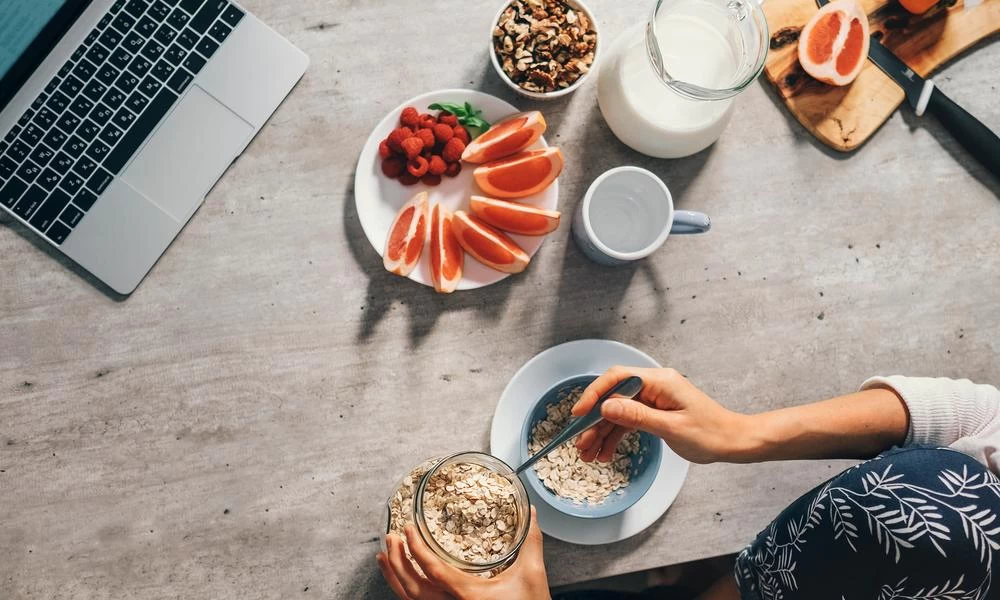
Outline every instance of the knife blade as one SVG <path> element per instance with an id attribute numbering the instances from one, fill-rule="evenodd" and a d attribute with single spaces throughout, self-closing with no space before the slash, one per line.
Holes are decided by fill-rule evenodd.
<path id="1" fill-rule="evenodd" d="M 920 118 L 926 111 L 934 115 L 965 149 L 994 175 L 1000 178 L 1000 138 L 994 132 L 952 100 L 936 87 L 932 79 L 925 79 L 915 72 L 877 39 L 871 35 L 868 58 L 903 90 L 908 103 Z M 815 0 L 820 8 L 828 4 L 830 0 Z"/>

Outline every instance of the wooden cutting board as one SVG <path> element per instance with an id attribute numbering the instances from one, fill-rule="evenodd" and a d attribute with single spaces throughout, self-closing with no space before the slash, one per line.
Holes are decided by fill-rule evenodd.
<path id="1" fill-rule="evenodd" d="M 765 0 L 763 7 L 771 34 L 770 48 L 763 72 L 794 116 L 821 141 L 837 150 L 847 152 L 855 149 L 868 139 L 904 101 L 904 92 L 869 60 L 853 84 L 843 87 L 828 86 L 812 78 L 802 70 L 797 58 L 797 43 L 800 30 L 818 9 L 814 0 Z M 894 0 L 859 0 L 869 16 L 871 32 L 921 76 L 927 76 L 944 63 L 979 41 L 1000 31 L 1000 0 L 965 1 L 943 0 L 924 15 L 911 15 Z"/>

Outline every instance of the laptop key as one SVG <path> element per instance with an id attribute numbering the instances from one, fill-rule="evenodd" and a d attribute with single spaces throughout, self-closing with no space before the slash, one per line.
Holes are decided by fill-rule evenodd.
<path id="1" fill-rule="evenodd" d="M 205 33 L 211 25 L 222 12 L 228 4 L 227 0 L 208 0 L 191 20 L 190 26 L 196 31 L 200 33 Z"/>
<path id="2" fill-rule="evenodd" d="M 98 37 L 100 31 L 92 30 L 84 40 L 83 45 L 88 46 L 88 47 L 94 44 Z"/>
<path id="3" fill-rule="evenodd" d="M 191 14 L 195 14 L 195 13 L 200 7 L 205 0 L 181 0 L 180 7 L 182 8 Z"/>
<path id="4" fill-rule="evenodd" d="M 43 93 L 37 96 L 31 105 L 31 109 L 38 111 L 44 104 L 48 97 L 47 93 Z"/>
<path id="5" fill-rule="evenodd" d="M 97 164 L 87 156 L 82 156 L 77 162 L 73 169 L 73 171 L 84 178 L 88 178 L 97 168 Z"/>
<path id="6" fill-rule="evenodd" d="M 29 109 L 22 114 L 17 123 L 22 128 L 27 126 L 36 113 L 36 111 Z"/>
<path id="7" fill-rule="evenodd" d="M 111 27 L 123 34 L 128 34 L 136 23 L 137 19 L 125 12 L 120 12 L 111 23 Z"/>
<path id="8" fill-rule="evenodd" d="M 111 21 L 113 17 L 110 13 L 106 13 L 97 24 L 96 29 L 100 30 L 104 30 L 108 25 Z"/>
<path id="9" fill-rule="evenodd" d="M 101 44 L 108 48 L 116 48 L 123 38 L 123 34 L 112 28 L 107 28 L 98 39 Z"/>
<path id="10" fill-rule="evenodd" d="M 159 28 L 154 36 L 154 39 L 165 45 L 169 45 L 177 35 L 176 31 L 168 25 L 164 24 Z"/>
<path id="11" fill-rule="evenodd" d="M 127 0 L 117 0 L 111 8 L 110 11 L 112 14 L 120 12 L 126 3 Z"/>
<path id="12" fill-rule="evenodd" d="M 170 7 L 162 1 L 156 0 L 150 7 L 147 12 L 152 17 L 162 22 L 166 19 L 170 12 Z"/>
<path id="13" fill-rule="evenodd" d="M 34 213 L 44 201 L 48 194 L 40 187 L 32 184 L 13 208 L 13 212 L 26 221 L 30 219 Z"/>
<path id="14" fill-rule="evenodd" d="M 64 63 L 58 72 L 57 76 L 60 78 L 66 77 L 70 72 L 73 66 L 73 63 L 68 61 L 68 62 Z"/>
<path id="15" fill-rule="evenodd" d="M 49 82 L 44 89 L 44 92 L 51 95 L 56 91 L 61 83 L 61 79 L 57 77 L 49 81 Z"/>
<path id="16" fill-rule="evenodd" d="M 149 102 L 149 100 L 138 91 L 135 91 L 126 101 L 125 106 L 136 113 L 141 113 Z"/>
<path id="17" fill-rule="evenodd" d="M 149 74 L 140 84 L 138 89 L 149 97 L 153 97 L 158 92 L 163 85 Z"/>
<path id="18" fill-rule="evenodd" d="M 44 134 L 45 131 L 33 124 L 28 124 L 20 134 L 20 138 L 31 146 L 37 144 Z"/>
<path id="19" fill-rule="evenodd" d="M 45 233 L 46 237 L 50 239 L 54 244 L 60 245 L 65 242 L 65 241 L 72 232 L 67 226 L 57 220 Z"/>
<path id="20" fill-rule="evenodd" d="M 71 99 L 61 92 L 55 91 L 50 97 L 46 104 L 49 107 L 53 110 L 60 113 L 64 112 L 68 107 Z"/>
<path id="21" fill-rule="evenodd" d="M 120 108 L 111 121 L 123 129 L 128 129 L 135 120 L 136 118 L 135 114 L 125 108 Z"/>
<path id="22" fill-rule="evenodd" d="M 100 131 L 101 127 L 88 118 L 83 123 L 76 132 L 78 136 L 86 140 L 92 140 Z"/>
<path id="23" fill-rule="evenodd" d="M 120 47 L 125 49 L 133 55 L 138 53 L 146 42 L 146 40 L 142 35 L 132 30 L 125 38 Z"/>
<path id="24" fill-rule="evenodd" d="M 110 147 L 99 140 L 95 140 L 88 148 L 85 155 L 98 162 L 103 161 L 110 151 Z M 99 168 L 95 176 L 100 172 Z"/>
<path id="25" fill-rule="evenodd" d="M 30 155 L 31 160 L 40 166 L 45 167 L 55 154 L 55 152 L 44 145 L 40 143 Z"/>
<path id="26" fill-rule="evenodd" d="M 70 202 L 70 196 L 64 192 L 57 190 L 50 194 L 41 207 L 37 210 L 29 223 L 40 231 L 44 232 L 52 225 L 63 210 Z"/>
<path id="27" fill-rule="evenodd" d="M 94 106 L 93 102 L 85 97 L 79 95 L 72 103 L 69 108 L 71 112 L 81 118 L 86 116 Z"/>
<path id="28" fill-rule="evenodd" d="M 114 111 L 110 108 L 100 103 L 91 113 L 89 118 L 100 127 L 103 127 L 112 118 Z"/>
<path id="29" fill-rule="evenodd" d="M 159 58 L 165 50 L 164 46 L 152 39 L 146 44 L 141 52 L 142 56 L 147 57 L 150 61 L 154 61 Z"/>
<path id="30" fill-rule="evenodd" d="M 208 37 L 205 37 L 200 41 L 196 47 L 197 51 L 207 58 L 211 58 L 219 46 L 217 43 Z"/>
<path id="31" fill-rule="evenodd" d="M 83 88 L 84 83 L 74 76 L 72 75 L 67 75 L 58 89 L 70 97 L 76 96 Z"/>
<path id="32" fill-rule="evenodd" d="M 114 146 L 123 135 L 122 131 L 112 124 L 108 124 L 102 131 L 99 136 L 99 139 L 110 146 Z"/>
<path id="33" fill-rule="evenodd" d="M 125 100 L 126 98 L 125 93 L 115 88 L 111 88 L 102 100 L 108 106 L 112 109 L 118 109 Z"/>
<path id="34" fill-rule="evenodd" d="M 20 162 L 26 159 L 29 155 L 31 151 L 31 147 L 20 140 L 16 140 L 11 145 L 7 152 L 8 155 Z"/>
<path id="35" fill-rule="evenodd" d="M 85 57 L 95 64 L 101 64 L 107 60 L 111 52 L 99 44 L 94 44 L 87 52 Z"/>
<path id="36" fill-rule="evenodd" d="M 112 65 L 120 71 L 125 69 L 128 65 L 132 58 L 128 51 L 121 47 L 118 47 L 111 55 L 108 60 L 108 64 Z"/>
<path id="37" fill-rule="evenodd" d="M 118 174 L 131 157 L 135 153 L 177 100 L 178 96 L 168 89 L 163 89 L 157 95 L 124 136 L 104 162 L 104 166 L 114 174 Z"/>
<path id="38" fill-rule="evenodd" d="M 241 21 L 244 16 L 244 12 L 234 5 L 229 5 L 221 16 L 221 20 L 232 27 L 234 27 Z"/>
<path id="39" fill-rule="evenodd" d="M 74 160 L 67 154 L 63 152 L 59 152 L 52 161 L 50 165 L 51 167 L 61 174 L 65 175 L 73 165 Z"/>
<path id="40" fill-rule="evenodd" d="M 136 57 L 129 66 L 128 70 L 140 78 L 146 75 L 153 64 L 143 56 L 136 56 Z"/>
<path id="41" fill-rule="evenodd" d="M 57 115 L 47 108 L 42 108 L 36 115 L 33 122 L 44 129 L 48 129 L 57 119 Z"/>
<path id="42" fill-rule="evenodd" d="M 127 94 L 133 91 L 138 84 L 140 79 L 137 75 L 129 72 L 124 72 L 116 82 L 115 86 Z"/>
<path id="43" fill-rule="evenodd" d="M 124 6 L 124 11 L 137 18 L 143 15 L 149 5 L 143 0 L 131 0 Z"/>
<path id="44" fill-rule="evenodd" d="M 84 178 L 75 172 L 71 172 L 64 177 L 60 184 L 61 188 L 70 194 L 75 194 L 81 189 L 85 182 Z"/>
<path id="45" fill-rule="evenodd" d="M 160 81 L 165 82 L 172 76 L 175 70 L 175 67 L 164 60 L 160 60 L 154 67 L 151 74 L 160 80 Z"/>
<path id="46" fill-rule="evenodd" d="M 187 50 L 193 49 L 199 40 L 199 36 L 188 28 L 180 33 L 177 38 L 177 43 Z"/>
<path id="47" fill-rule="evenodd" d="M 110 64 L 103 64 L 98 70 L 95 79 L 106 86 L 111 86 L 119 75 L 121 70 Z"/>
<path id="48" fill-rule="evenodd" d="M 7 156 L 2 156 L 0 159 L 0 177 L 6 180 L 13 176 L 17 167 L 17 163 Z"/>
<path id="49" fill-rule="evenodd" d="M 133 29 L 146 39 L 152 37 L 159 25 L 156 21 L 147 16 L 143 16 L 138 22 Z"/>
<path id="50" fill-rule="evenodd" d="M 168 87 L 176 93 L 181 94 L 187 87 L 193 79 L 193 75 L 182 69 L 177 71 L 168 83 Z"/>
<path id="51" fill-rule="evenodd" d="M 73 200 L 73 204 L 77 206 L 84 211 L 89 211 L 97 199 L 97 196 L 88 190 L 82 188 Z"/>
<path id="52" fill-rule="evenodd" d="M 184 62 L 184 67 L 195 74 L 199 73 L 206 63 L 206 60 L 197 54 L 190 54 Z"/>
<path id="53" fill-rule="evenodd" d="M 37 180 L 38 184 L 48 191 L 52 191 L 59 182 L 61 178 L 61 176 L 51 168 L 45 168 L 39 176 Z"/>
<path id="54" fill-rule="evenodd" d="M 183 48 L 176 43 L 167 49 L 167 50 L 164 54 L 164 58 L 171 64 L 176 67 L 181 63 L 188 54 L 188 51 Z"/>
<path id="55" fill-rule="evenodd" d="M 83 211 L 72 204 L 68 204 L 59 216 L 60 221 L 73 228 L 77 225 L 84 215 Z"/>
<path id="56" fill-rule="evenodd" d="M 80 60 L 76 66 L 72 71 L 73 74 L 82 81 L 88 81 L 96 72 L 98 68 L 85 58 Z"/>
<path id="57" fill-rule="evenodd" d="M 100 196 L 113 180 L 114 176 L 103 169 L 99 168 L 88 181 L 85 185 L 85 187 L 96 195 Z"/>
<path id="58" fill-rule="evenodd" d="M 50 148 L 57 150 L 61 148 L 66 141 L 68 135 L 57 129 L 51 129 L 46 135 L 43 140 Z"/>
<path id="59" fill-rule="evenodd" d="M 17 171 L 16 174 L 20 178 L 30 184 L 36 179 L 41 172 L 41 168 L 33 163 L 29 160 L 26 160 Z"/>
<path id="60" fill-rule="evenodd" d="M 183 29 L 190 19 L 190 17 L 187 13 L 180 9 L 174 9 L 167 19 L 167 22 L 178 31 Z"/>
<path id="61" fill-rule="evenodd" d="M 0 190 L 0 203 L 8 208 L 12 208 L 17 202 L 28 188 L 26 183 L 16 178 L 11 178 Z"/>
<path id="62" fill-rule="evenodd" d="M 63 149 L 66 153 L 75 158 L 79 158 L 87 147 L 87 143 L 75 135 L 74 135 L 69 138 L 68 142 L 64 145 Z"/>
<path id="63" fill-rule="evenodd" d="M 230 27 L 220 21 L 216 21 L 212 26 L 208 34 L 218 42 L 224 42 L 232 31 Z"/>
<path id="64" fill-rule="evenodd" d="M 95 79 L 89 82 L 84 89 L 83 94 L 85 96 L 94 102 L 100 101 L 100 99 L 108 89 L 106 85 Z"/>

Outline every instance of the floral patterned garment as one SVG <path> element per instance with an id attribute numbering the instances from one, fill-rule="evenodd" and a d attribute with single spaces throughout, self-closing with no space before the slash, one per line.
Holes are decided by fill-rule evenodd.
<path id="1" fill-rule="evenodd" d="M 844 472 L 795 501 L 737 557 L 735 573 L 743 600 L 984 600 L 1000 598 L 1000 582 L 991 580 L 994 561 L 1000 566 L 1000 480 L 984 466 L 957 450 L 911 447 L 890 451 Z"/>

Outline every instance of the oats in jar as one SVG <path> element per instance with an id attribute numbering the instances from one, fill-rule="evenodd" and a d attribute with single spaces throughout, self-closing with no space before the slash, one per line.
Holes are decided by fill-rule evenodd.
<path id="1" fill-rule="evenodd" d="M 569 87 L 590 70 L 594 62 L 597 44 L 597 33 L 587 14 L 566 0 L 513 0 L 501 14 L 492 34 L 493 49 L 504 73 L 516 84 L 525 90 L 540 93 L 554 92 Z"/>
<path id="2" fill-rule="evenodd" d="M 640 433 L 631 431 L 618 445 L 610 463 L 584 462 L 574 442 L 569 440 L 538 461 L 533 467 L 539 479 L 545 487 L 557 495 L 579 504 L 601 504 L 614 493 L 620 493 L 629 484 L 632 459 L 638 453 L 640 445 Z M 533 426 L 528 447 L 529 455 L 534 455 L 546 445 L 567 426 L 572 418 L 571 409 L 583 392 L 583 388 L 578 387 L 559 396 L 559 400 L 546 408 L 546 417 Z"/>

